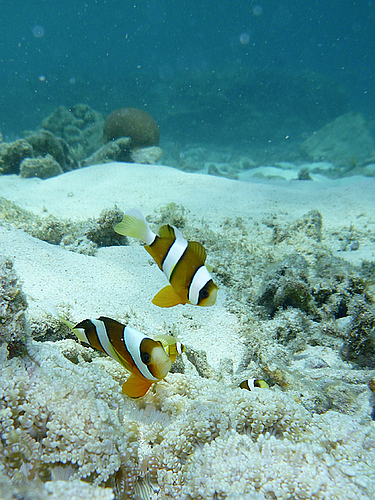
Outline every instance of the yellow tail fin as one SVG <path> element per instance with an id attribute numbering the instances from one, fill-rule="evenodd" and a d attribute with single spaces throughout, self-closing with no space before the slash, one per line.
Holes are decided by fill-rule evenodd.
<path id="1" fill-rule="evenodd" d="M 159 307 L 165 308 L 172 307 L 179 304 L 185 304 L 186 302 L 179 296 L 175 290 L 171 285 L 168 285 L 162 289 L 156 294 L 152 300 L 153 304 Z"/>
<path id="2" fill-rule="evenodd" d="M 130 209 L 132 210 L 127 211 L 122 221 L 114 227 L 115 232 L 119 234 L 140 239 L 148 245 L 152 243 L 156 235 L 151 230 L 148 223 L 144 217 L 141 212 L 135 209 Z"/>

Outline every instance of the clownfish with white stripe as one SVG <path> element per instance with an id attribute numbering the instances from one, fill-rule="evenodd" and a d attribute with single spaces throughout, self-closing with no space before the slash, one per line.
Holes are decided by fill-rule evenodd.
<path id="1" fill-rule="evenodd" d="M 199 242 L 187 241 L 176 227 L 169 225 L 163 225 L 159 230 L 158 236 L 151 230 L 148 223 L 142 214 L 136 209 L 127 211 L 122 221 L 113 228 L 119 234 L 140 239 L 146 244 L 145 248 L 166 276 L 170 283 L 156 294 L 151 302 L 160 307 L 169 307 L 187 303 L 200 306 L 212 306 L 216 301 L 218 287 L 213 281 L 208 269 L 205 264 L 206 252 L 204 248 Z"/>
<path id="2" fill-rule="evenodd" d="M 247 379 L 240 383 L 239 386 L 241 388 L 250 391 L 254 390 L 256 388 L 269 388 L 269 385 L 264 380 L 260 379 Z"/>
<path id="3" fill-rule="evenodd" d="M 60 320 L 67 324 L 79 340 L 108 355 L 120 363 L 131 374 L 122 387 L 122 392 L 132 398 L 138 398 L 145 395 L 151 385 L 165 378 L 177 356 L 184 351 L 184 346 L 172 336 L 162 335 L 153 339 L 130 327 L 110 318 L 101 316 L 97 319 L 86 319 L 77 324 L 73 325 L 59 316 Z"/>

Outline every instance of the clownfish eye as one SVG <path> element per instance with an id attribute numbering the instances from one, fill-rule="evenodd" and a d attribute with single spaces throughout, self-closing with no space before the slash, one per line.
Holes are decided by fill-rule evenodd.
<path id="1" fill-rule="evenodd" d="M 151 363 L 151 355 L 149 353 L 145 352 L 141 352 L 141 359 L 143 363 L 147 365 Z"/>
<path id="2" fill-rule="evenodd" d="M 209 294 L 208 290 L 204 289 L 203 289 L 201 293 L 201 299 L 205 299 L 208 298 Z"/>

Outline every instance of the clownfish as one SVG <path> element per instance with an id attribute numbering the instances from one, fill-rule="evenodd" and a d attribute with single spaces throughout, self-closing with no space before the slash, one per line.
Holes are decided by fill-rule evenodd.
<path id="1" fill-rule="evenodd" d="M 204 248 L 199 242 L 187 241 L 176 227 L 164 224 L 159 230 L 158 236 L 151 230 L 148 223 L 142 214 L 135 208 L 126 213 L 121 223 L 117 224 L 113 229 L 119 234 L 137 238 L 146 243 L 145 249 L 151 255 L 170 283 L 156 294 L 151 302 L 160 307 L 170 307 L 180 304 L 190 304 L 202 306 L 211 306 L 215 303 L 217 296 L 217 286 L 214 282 L 205 264 L 206 252 Z"/>
<path id="2" fill-rule="evenodd" d="M 256 388 L 269 388 L 269 385 L 264 380 L 260 379 L 249 379 L 240 383 L 239 386 L 240 388 L 245 389 L 251 391 L 255 389 Z"/>
<path id="3" fill-rule="evenodd" d="M 153 339 L 130 327 L 110 318 L 101 316 L 97 319 L 86 319 L 73 326 L 68 322 L 60 318 L 63 322 L 69 326 L 78 339 L 96 349 L 105 353 L 120 363 L 125 369 L 129 371 L 130 375 L 122 387 L 122 392 L 132 398 L 138 398 L 145 395 L 151 385 L 165 378 L 177 356 L 184 351 L 184 346 L 176 341 L 175 337 L 164 335 L 159 336 L 161 340 Z"/>

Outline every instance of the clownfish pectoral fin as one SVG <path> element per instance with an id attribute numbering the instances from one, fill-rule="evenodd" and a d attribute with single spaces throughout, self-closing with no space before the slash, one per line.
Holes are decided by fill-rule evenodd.
<path id="1" fill-rule="evenodd" d="M 185 304 L 186 302 L 182 300 L 182 299 L 171 285 L 168 285 L 165 287 L 156 294 L 152 300 L 152 304 L 165 308 L 172 307 L 179 304 Z"/>
<path id="2" fill-rule="evenodd" d="M 115 232 L 119 234 L 139 239 L 143 241 L 147 244 L 150 244 L 154 239 L 156 235 L 152 232 L 150 228 L 148 223 L 144 217 L 141 212 L 135 209 L 131 209 L 125 213 L 122 222 L 118 223 L 114 228 Z"/>
<path id="3" fill-rule="evenodd" d="M 143 377 L 137 375 L 131 374 L 122 387 L 122 392 L 129 397 L 134 398 L 138 398 L 144 396 L 154 382 Z"/>
<path id="4" fill-rule="evenodd" d="M 194 241 L 190 241 L 189 243 L 189 247 L 196 255 L 201 263 L 204 264 L 205 261 L 207 257 L 207 254 L 205 249 L 201 243 Z"/>

